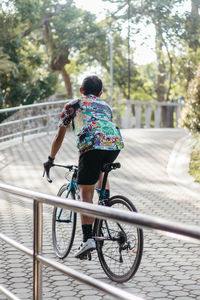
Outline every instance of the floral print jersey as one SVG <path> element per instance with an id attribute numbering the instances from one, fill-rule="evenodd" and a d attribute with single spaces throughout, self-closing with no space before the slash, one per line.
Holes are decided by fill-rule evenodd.
<path id="1" fill-rule="evenodd" d="M 76 142 L 80 153 L 95 149 L 106 150 L 120 150 L 124 147 L 121 135 L 119 130 L 112 121 L 112 112 L 109 106 L 102 100 L 93 95 L 82 97 L 79 99 L 73 100 L 66 104 L 61 114 L 59 126 L 67 127 L 72 121 L 73 128 L 75 132 L 76 138 Z"/>

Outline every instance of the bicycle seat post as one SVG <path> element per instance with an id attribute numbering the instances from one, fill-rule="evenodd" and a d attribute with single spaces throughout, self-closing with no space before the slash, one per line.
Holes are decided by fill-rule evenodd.
<path id="1" fill-rule="evenodd" d="M 108 176 L 109 171 L 105 171 L 104 175 L 101 189 L 104 190 L 105 190 L 106 186 L 106 184 Z"/>
<path id="2" fill-rule="evenodd" d="M 105 204 L 105 200 L 109 200 L 107 199 L 106 198 L 105 193 L 107 180 L 108 176 L 108 173 L 111 171 L 110 164 L 105 164 L 103 167 L 102 171 L 104 172 L 103 180 L 100 193 L 100 203 L 102 200 L 102 204 L 106 205 Z"/>
<path id="3" fill-rule="evenodd" d="M 106 205 L 106 203 L 108 199 L 106 199 L 106 195 L 105 195 L 106 193 L 105 192 L 107 179 L 109 171 L 105 171 L 104 173 L 103 180 L 101 188 L 99 192 L 100 192 L 99 197 L 99 204 L 104 205 Z"/>
<path id="4" fill-rule="evenodd" d="M 101 189 L 100 196 L 100 200 L 109 200 L 105 198 L 105 194 L 106 184 L 108 176 L 108 173 L 112 170 L 119 168 L 120 168 L 120 164 L 118 163 L 106 163 L 105 165 L 104 163 L 102 170 L 104 173 L 104 175 Z"/>

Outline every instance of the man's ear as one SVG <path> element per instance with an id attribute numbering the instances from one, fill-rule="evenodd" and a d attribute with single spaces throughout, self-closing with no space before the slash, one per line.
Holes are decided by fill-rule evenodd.
<path id="1" fill-rule="evenodd" d="M 83 91 L 81 87 L 80 89 L 80 93 L 83 94 Z"/>
<path id="2" fill-rule="evenodd" d="M 97 97 L 100 97 L 101 96 L 103 92 L 101 91 L 98 95 Z"/>

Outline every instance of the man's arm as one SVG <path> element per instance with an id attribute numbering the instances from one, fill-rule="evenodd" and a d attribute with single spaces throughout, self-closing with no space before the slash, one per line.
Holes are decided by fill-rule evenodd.
<path id="1" fill-rule="evenodd" d="M 50 157 L 53 159 L 54 159 L 62 144 L 66 131 L 67 128 L 66 127 L 60 126 L 58 129 L 58 131 L 54 139 L 52 144 Z"/>

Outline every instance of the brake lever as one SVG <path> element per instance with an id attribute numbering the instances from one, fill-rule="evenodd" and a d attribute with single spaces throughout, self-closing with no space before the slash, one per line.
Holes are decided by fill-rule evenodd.
<path id="1" fill-rule="evenodd" d="M 48 171 L 44 169 L 43 176 L 44 178 L 46 173 L 47 182 L 48 181 L 50 183 L 52 183 L 52 180 L 51 180 L 49 172 L 50 172 L 50 168 Z"/>

